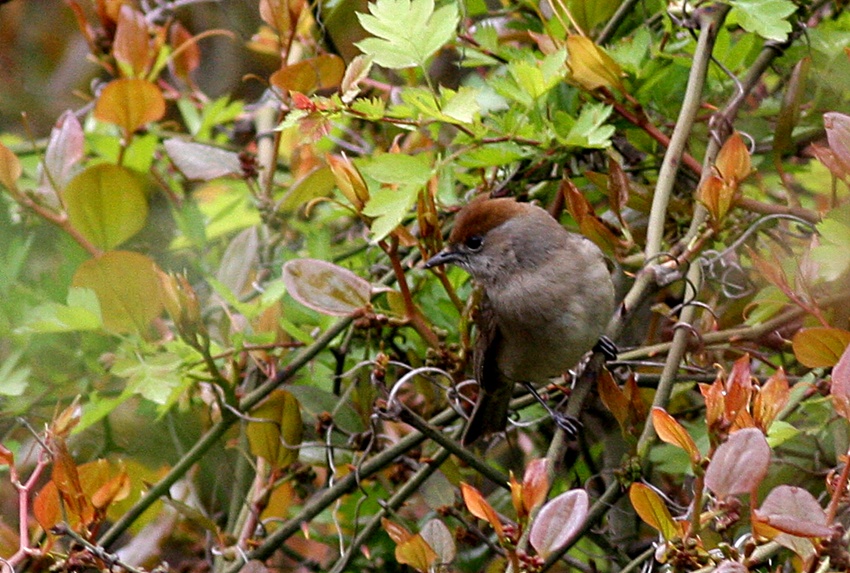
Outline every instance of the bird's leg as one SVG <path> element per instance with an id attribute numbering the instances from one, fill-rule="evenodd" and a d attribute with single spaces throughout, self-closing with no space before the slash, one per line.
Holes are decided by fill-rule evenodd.
<path id="1" fill-rule="evenodd" d="M 560 412 L 553 410 L 540 395 L 531 383 L 527 382 L 522 382 L 525 387 L 532 395 L 544 408 L 559 428 L 566 432 L 570 436 L 576 436 L 581 428 L 581 423 L 578 419 Z"/>

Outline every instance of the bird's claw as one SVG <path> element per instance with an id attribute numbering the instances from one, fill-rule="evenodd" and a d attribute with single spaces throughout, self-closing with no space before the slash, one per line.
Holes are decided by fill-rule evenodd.
<path id="1" fill-rule="evenodd" d="M 597 352 L 603 354 L 607 362 L 610 361 L 616 360 L 618 353 L 617 347 L 611 339 L 604 335 L 602 335 L 592 349 L 595 353 Z"/>
<path id="2" fill-rule="evenodd" d="M 561 413 L 553 412 L 553 419 L 557 426 L 562 430 L 570 437 L 574 437 L 578 435 L 582 427 L 582 423 L 576 417 Z"/>

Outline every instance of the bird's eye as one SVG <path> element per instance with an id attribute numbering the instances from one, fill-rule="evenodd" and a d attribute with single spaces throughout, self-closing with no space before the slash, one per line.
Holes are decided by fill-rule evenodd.
<path id="1" fill-rule="evenodd" d="M 473 235 L 464 240 L 464 245 L 471 251 L 476 251 L 480 250 L 483 244 L 483 237 L 479 235 Z"/>

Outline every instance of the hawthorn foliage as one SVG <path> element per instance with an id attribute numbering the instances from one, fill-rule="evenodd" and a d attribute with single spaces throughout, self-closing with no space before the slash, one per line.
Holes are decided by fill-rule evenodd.
<path id="1" fill-rule="evenodd" d="M 0 569 L 28 571 L 122 568 L 235 571 L 454 571 L 635 570 L 649 566 L 678 571 L 844 570 L 850 567 L 846 529 L 850 446 L 850 195 L 850 17 L 841 2 L 770 0 L 687 3 L 569 0 L 496 4 L 475 1 L 385 0 L 309 4 L 301 0 L 259 0 L 252 37 L 204 23 L 205 2 L 66 1 L 69 26 L 87 48 L 89 84 L 69 96 L 76 104 L 56 118 L 52 129 L 23 138 L 7 123 L 0 134 L 0 464 Z M 579 435 L 567 435 L 533 397 L 518 393 L 508 435 L 464 450 L 456 441 L 476 392 L 468 377 L 476 295 L 467 275 L 457 269 L 423 269 L 420 263 L 440 250 L 456 209 L 480 192 L 538 202 L 568 227 L 594 240 L 613 261 L 622 303 L 606 330 L 620 351 L 605 367 L 600 354 L 539 391 L 552 408 L 583 420 Z M 273 66 L 242 81 L 262 87 L 260 97 L 205 94 L 202 74 L 211 74 L 209 38 L 233 42 Z"/>

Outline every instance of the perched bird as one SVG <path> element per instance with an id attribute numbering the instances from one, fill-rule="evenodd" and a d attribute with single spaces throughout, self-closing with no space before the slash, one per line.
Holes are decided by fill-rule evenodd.
<path id="1" fill-rule="evenodd" d="M 507 423 L 509 405 L 515 383 L 538 384 L 560 375 L 572 367 L 597 343 L 614 311 L 614 288 L 603 254 L 590 240 L 566 230 L 542 208 L 508 198 L 476 198 L 459 212 L 445 249 L 425 263 L 426 268 L 452 263 L 468 271 L 483 291 L 476 323 L 478 333 L 474 350 L 474 370 L 480 393 L 462 438 L 463 445 L 471 444 L 481 436 L 503 431 Z"/>

